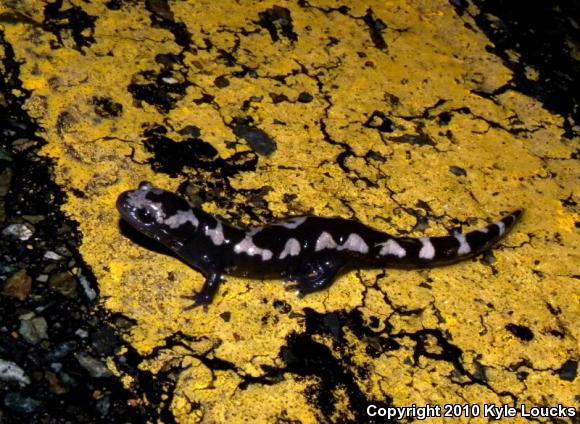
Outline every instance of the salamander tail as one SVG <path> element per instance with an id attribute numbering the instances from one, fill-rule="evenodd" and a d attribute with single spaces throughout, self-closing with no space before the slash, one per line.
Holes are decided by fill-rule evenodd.
<path id="1" fill-rule="evenodd" d="M 523 209 L 518 209 L 502 218 L 498 221 L 483 228 L 466 233 L 440 237 L 402 238 L 391 238 L 376 245 L 376 258 L 388 266 L 431 266 L 448 264 L 474 256 L 492 247 L 510 231 L 523 213 Z"/>

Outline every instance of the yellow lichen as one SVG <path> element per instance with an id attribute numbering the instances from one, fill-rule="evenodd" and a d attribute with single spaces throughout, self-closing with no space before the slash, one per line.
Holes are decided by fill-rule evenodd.
<path id="1" fill-rule="evenodd" d="M 47 143 L 41 153 L 54 159 L 56 180 L 69 195 L 63 210 L 78 222 L 83 236 L 82 255 L 97 277 L 103 306 L 137 322 L 125 338 L 140 355 L 156 353 L 141 364 L 141 369 L 156 375 L 168 367 L 177 371 L 172 395 L 159 408 L 168 408 L 178 422 L 272 422 L 281 419 L 309 422 L 353 418 L 368 405 L 352 405 L 355 387 L 369 402 L 391 399 L 396 406 L 459 403 L 512 403 L 511 392 L 520 403 L 579 406 L 574 396 L 576 382 L 559 379 L 557 371 L 567 359 L 577 357 L 580 312 L 578 284 L 578 215 L 561 201 L 573 195 L 578 179 L 578 165 L 570 158 L 575 144 L 563 138 L 563 120 L 529 97 L 510 89 L 490 100 L 473 92 L 493 93 L 513 76 L 498 58 L 485 50 L 489 40 L 477 30 L 467 28 L 448 2 L 387 2 L 367 0 L 350 4 L 348 12 L 341 13 L 333 2 L 168 2 L 173 18 L 189 32 L 192 44 L 183 50 L 167 27 L 152 23 L 152 14 L 139 4 L 124 4 L 120 10 L 109 10 L 100 2 L 78 3 L 88 14 L 96 17 L 93 45 L 77 50 L 69 33 L 63 33 L 63 47 L 52 49 L 55 35 L 21 22 L 3 26 L 21 64 L 23 85 L 33 93 L 26 106 L 43 128 Z M 224 160 L 252 149 L 231 131 L 234 118 L 249 118 L 276 141 L 276 152 L 258 157 L 256 169 L 227 177 L 233 208 L 247 203 L 243 190 L 270 187 L 264 198 L 273 217 L 303 213 L 354 218 L 391 233 L 411 230 L 417 221 L 410 211 L 429 216 L 429 228 L 411 236 L 446 234 L 458 221 L 476 220 L 478 226 L 520 206 L 526 209 L 524 219 L 493 253 L 497 261 L 491 267 L 474 260 L 434 270 L 373 270 L 348 273 L 328 290 L 300 299 L 283 289 L 281 282 L 228 278 L 208 310 L 182 310 L 188 303 L 180 297 L 200 290 L 204 277 L 176 259 L 144 249 L 120 233 L 115 198 L 144 179 L 171 191 L 187 178 L 203 186 L 204 172 L 187 166 L 176 176 L 155 172 L 149 164 L 154 155 L 144 147 L 145 130 L 161 124 L 173 140 L 184 141 L 178 130 L 193 124 Z M 326 370 L 301 377 L 286 368 L 292 359 L 282 353 L 293 335 L 305 333 L 305 313 L 358 315 L 377 335 L 360 335 L 341 320 L 343 335 L 309 334 L 352 381 L 351 388 L 338 384 L 324 400 L 312 396 Z M 161 72 L 163 55 L 180 55 L 177 81 L 190 83 L 167 112 L 130 94 L 129 84 L 145 82 L 144 71 Z M 276 5 L 290 10 L 296 41 L 283 37 L 274 43 L 257 15 Z M 368 10 L 388 25 L 383 33 L 388 51 L 375 48 L 363 19 Z M 95 112 L 95 98 L 107 98 L 123 107 L 120 116 L 104 118 Z M 378 110 L 392 121 L 392 131 L 381 132 L 363 125 Z M 510 324 L 524 325 L 533 330 L 534 339 L 523 342 L 505 328 Z M 435 359 L 445 353 L 437 334 L 459 349 L 460 358 Z M 208 212 L 227 214 L 214 199 L 203 206 Z M 175 334 L 183 335 L 183 344 L 159 350 Z M 422 341 L 425 352 L 418 354 L 416 333 L 433 329 Z M 322 412 L 317 402 L 331 402 L 334 411 Z M 296 101 L 302 92 L 313 96 L 309 104 Z M 441 125 L 436 116 L 448 111 L 450 122 Z M 452 165 L 466 170 L 465 177 L 450 173 Z M 288 305 L 291 313 L 275 308 L 275 299 Z M 211 369 L 214 358 L 231 369 Z M 228 79 L 225 87 L 216 86 L 217 77 Z M 485 384 L 468 380 L 477 373 Z M 134 380 L 127 375 L 120 377 L 129 386 Z M 246 224 L 256 224 L 246 215 L 240 214 Z M 288 101 L 273 101 L 283 94 Z"/>

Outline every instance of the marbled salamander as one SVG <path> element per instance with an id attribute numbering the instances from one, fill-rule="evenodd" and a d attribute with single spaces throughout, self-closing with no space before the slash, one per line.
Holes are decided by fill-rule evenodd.
<path id="1" fill-rule="evenodd" d="M 201 292 L 188 297 L 194 301 L 190 308 L 210 304 L 224 275 L 267 277 L 280 277 L 293 283 L 291 288 L 297 288 L 299 295 L 305 295 L 328 287 L 340 272 L 353 268 L 376 267 L 412 267 L 416 268 L 447 264 L 474 256 L 491 247 L 511 229 L 523 211 L 517 210 L 495 223 L 469 233 L 440 237 L 394 237 L 358 222 L 344 219 L 305 216 L 289 218 L 269 225 L 245 230 L 234 227 L 191 205 L 184 199 L 173 193 L 153 187 L 144 181 L 138 189 L 122 193 L 117 200 L 117 208 L 124 220 L 140 232 L 168 247 L 186 263 L 205 274 L 206 279 Z"/>

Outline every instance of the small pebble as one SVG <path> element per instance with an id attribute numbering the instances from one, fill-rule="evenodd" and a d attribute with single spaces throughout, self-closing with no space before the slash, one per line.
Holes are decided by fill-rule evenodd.
<path id="1" fill-rule="evenodd" d="M 22 218 L 26 220 L 28 222 L 32 224 L 37 224 L 42 221 L 46 219 L 47 218 L 43 215 L 22 215 Z"/>
<path id="2" fill-rule="evenodd" d="M 21 301 L 26 300 L 30 293 L 32 284 L 31 285 L 32 279 L 28 275 L 25 269 L 22 269 L 9 277 L 4 285 L 2 292 L 3 295 L 15 298 Z"/>
<path id="3" fill-rule="evenodd" d="M 75 335 L 76 335 L 81 338 L 87 338 L 88 336 L 88 332 L 86 330 L 82 329 L 79 329 L 75 331 Z"/>
<path id="4" fill-rule="evenodd" d="M 98 400 L 96 404 L 97 408 L 97 409 L 101 415 L 101 416 L 105 416 L 109 412 L 111 404 L 110 396 L 104 396 L 104 397 Z"/>
<path id="5" fill-rule="evenodd" d="M 89 281 L 82 273 L 80 267 L 77 273 L 77 275 L 78 282 L 79 282 L 84 292 L 84 293 L 88 300 L 92 302 L 96 299 L 97 295 L 96 291 L 92 288 Z"/>
<path id="6" fill-rule="evenodd" d="M 264 155 L 266 156 L 272 154 L 277 149 L 277 145 L 274 139 L 264 131 L 251 125 L 243 120 L 239 120 L 232 123 L 234 124 L 233 131 L 236 136 L 247 141 L 249 145 L 254 151 L 260 155 Z"/>
<path id="7" fill-rule="evenodd" d="M 36 279 L 36 281 L 42 283 L 46 283 L 48 281 L 49 277 L 47 274 L 40 274 Z"/>
<path id="8" fill-rule="evenodd" d="M 4 398 L 4 406 L 16 412 L 23 414 L 30 414 L 42 411 L 42 402 L 36 399 L 27 396 L 23 396 L 19 393 L 15 392 L 9 392 Z"/>
<path id="9" fill-rule="evenodd" d="M 49 285 L 51 289 L 55 291 L 68 298 L 73 298 L 77 296 L 77 282 L 73 275 L 68 272 L 63 272 L 52 275 L 49 280 Z"/>
<path id="10" fill-rule="evenodd" d="M 85 368 L 90 375 L 95 378 L 108 377 L 112 376 L 112 372 L 99 360 L 87 354 L 81 352 L 75 354 L 75 356 L 82 367 Z"/>
<path id="11" fill-rule="evenodd" d="M 9 153 L 5 150 L 0 148 L 0 160 L 7 161 L 12 161 L 12 158 Z"/>
<path id="12" fill-rule="evenodd" d="M 306 92 L 301 92 L 298 97 L 298 102 L 303 103 L 308 103 L 312 101 L 313 100 L 313 96 L 310 93 Z"/>
<path id="13" fill-rule="evenodd" d="M 12 142 L 12 146 L 16 151 L 21 152 L 27 149 L 36 145 L 38 143 L 33 140 L 26 138 L 18 138 Z"/>
<path id="14" fill-rule="evenodd" d="M 214 85 L 219 88 L 224 88 L 230 85 L 230 83 L 228 79 L 224 76 L 218 76 L 214 81 Z"/>
<path id="15" fill-rule="evenodd" d="M 570 359 L 563 364 L 559 371 L 559 376 L 561 380 L 569 381 L 571 382 L 575 380 L 578 374 L 578 361 Z"/>
<path id="16" fill-rule="evenodd" d="M 13 236 L 19 239 L 24 241 L 30 239 L 33 234 L 33 229 L 29 228 L 26 224 L 11 224 L 2 230 L 2 234 L 9 236 Z"/>
<path id="17" fill-rule="evenodd" d="M 4 197 L 7 195 L 10 188 L 10 185 L 13 173 L 11 169 L 12 168 L 7 168 L 7 169 L 0 173 L 0 197 Z M 0 152 L 0 160 L 2 160 L 1 151 Z"/>
<path id="18" fill-rule="evenodd" d="M 34 345 L 39 343 L 42 340 L 48 338 L 47 330 L 48 326 L 46 320 L 42 317 L 36 317 L 33 313 L 29 313 L 19 317 L 21 324 L 19 328 L 18 333 L 29 343 Z"/>
<path id="19" fill-rule="evenodd" d="M 15 392 L 9 392 L 4 398 L 4 405 L 8 408 L 16 412 L 26 414 L 30 414 L 41 411 L 43 407 L 42 402 L 36 399 L 28 397 L 23 396 L 19 393 Z"/>
<path id="20" fill-rule="evenodd" d="M 65 357 L 72 352 L 78 349 L 78 343 L 75 341 L 66 341 L 56 346 L 54 350 L 48 353 L 47 357 L 51 360 L 57 360 L 61 359 Z"/>
<path id="21" fill-rule="evenodd" d="M 51 251 L 46 251 L 44 255 L 44 259 L 52 260 L 56 260 L 57 261 L 62 259 L 62 256 L 55 252 Z"/>
<path id="22" fill-rule="evenodd" d="M 59 362 L 52 362 L 50 365 L 50 369 L 57 373 L 61 372 L 63 368 L 63 364 Z"/>
<path id="23" fill-rule="evenodd" d="M 26 375 L 23 369 L 13 362 L 0 359 L 0 380 L 5 381 L 14 381 L 24 386 L 30 384 L 30 379 Z"/>
<path id="24" fill-rule="evenodd" d="M 57 375 L 51 372 L 46 372 L 45 377 L 48 383 L 50 391 L 56 394 L 63 394 L 68 392 L 67 388 L 63 386 Z"/>
<path id="25" fill-rule="evenodd" d="M 450 166 L 448 170 L 456 176 L 466 176 L 467 174 L 467 172 L 463 168 L 456 166 Z"/>

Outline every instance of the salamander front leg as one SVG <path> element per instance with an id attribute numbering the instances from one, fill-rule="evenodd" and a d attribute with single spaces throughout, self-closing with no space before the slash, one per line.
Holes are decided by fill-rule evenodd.
<path id="1" fill-rule="evenodd" d="M 221 274 L 215 273 L 211 273 L 213 274 L 208 274 L 205 281 L 201 291 L 197 293 L 190 295 L 185 295 L 181 297 L 192 300 L 194 303 L 184 308 L 184 310 L 189 310 L 199 306 L 203 306 L 205 311 L 207 311 L 207 306 L 211 303 L 220 284 L 222 280 Z"/>

